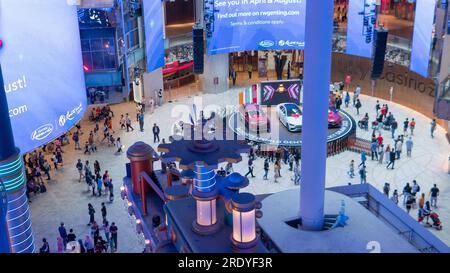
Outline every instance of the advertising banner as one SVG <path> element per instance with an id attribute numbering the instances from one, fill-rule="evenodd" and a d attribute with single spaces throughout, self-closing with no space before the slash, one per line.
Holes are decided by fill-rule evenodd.
<path id="1" fill-rule="evenodd" d="M 275 106 L 282 103 L 294 103 L 299 105 L 300 103 L 301 80 L 291 80 L 289 81 L 266 81 L 261 83 L 261 97 L 260 104 L 270 106 L 274 105 Z"/>
<path id="2" fill-rule="evenodd" d="M 163 4 L 163 0 L 147 0 L 143 1 L 143 5 L 145 28 L 146 45 L 147 67 L 147 72 L 151 72 L 155 70 L 164 66 L 164 33 Z"/>
<path id="3" fill-rule="evenodd" d="M 25 153 L 48 142 L 64 133 L 81 119 L 87 107 L 87 100 L 83 68 L 77 12 L 75 1 L 47 0 L 43 1 L 31 0 L 0 0 L 0 37 L 3 41 L 3 47 L 0 51 L 0 61 L 3 69 L 4 87 L 7 96 L 11 121 L 16 145 Z"/>
<path id="4" fill-rule="evenodd" d="M 306 0 L 215 0 L 206 2 L 205 20 L 205 24 L 208 41 L 207 44 L 209 55 L 250 50 L 297 49 L 304 49 L 304 43 Z"/>
<path id="5" fill-rule="evenodd" d="M 372 57 L 374 32 L 376 24 L 377 15 L 376 10 L 376 0 L 349 0 L 348 17 L 347 33 L 346 52 L 347 54 L 370 58 Z"/>
<path id="6" fill-rule="evenodd" d="M 411 64 L 410 69 L 415 72 L 425 77 L 428 77 L 428 70 L 431 52 L 432 36 L 434 20 L 435 16 L 436 4 L 436 0 L 417 0 L 416 5 L 415 17 L 413 35 L 411 58 Z"/>

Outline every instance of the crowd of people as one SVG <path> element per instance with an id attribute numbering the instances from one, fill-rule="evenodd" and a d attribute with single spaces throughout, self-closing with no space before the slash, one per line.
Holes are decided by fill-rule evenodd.
<path id="1" fill-rule="evenodd" d="M 377 99 L 374 110 L 375 116 L 374 120 L 370 123 L 369 113 L 365 113 L 364 117 L 358 122 L 358 127 L 363 130 L 369 130 L 369 123 L 372 130 L 370 145 L 370 155 L 363 150 L 360 154 L 360 163 L 358 166 L 358 172 L 361 183 L 367 183 L 367 161 L 369 157 L 378 164 L 385 164 L 386 169 L 394 169 L 396 161 L 401 159 L 404 149 L 406 149 L 406 157 L 411 157 L 414 144 L 413 138 L 416 127 L 416 122 L 414 118 L 406 118 L 402 123 L 402 131 L 397 133 L 399 125 L 394 115 L 390 112 L 388 104 L 381 104 Z M 435 183 L 428 193 L 429 201 L 426 200 L 426 194 L 420 191 L 420 187 L 414 179 L 411 186 L 408 182 L 400 193 L 396 188 L 390 196 L 390 183 L 386 182 L 383 188 L 383 193 L 397 205 L 399 202 L 399 198 L 403 196 L 403 205 L 409 215 L 411 209 L 418 207 L 418 221 L 422 222 L 425 218 L 427 223 L 432 209 L 437 207 L 437 198 L 439 194 L 439 189 Z M 356 109 L 357 115 L 359 114 L 359 108 L 361 108 L 361 102 L 359 97 L 361 93 L 361 87 L 357 86 L 353 96 L 353 105 Z M 351 160 L 349 164 L 348 176 L 352 179 L 355 177 L 355 160 Z M 436 121 L 434 118 L 430 125 L 430 134 L 433 138 L 436 127 Z M 383 136 L 383 131 L 387 131 L 392 139 L 392 143 L 389 145 Z M 346 107 L 349 107 L 350 96 L 347 91 L 344 99 Z M 339 105 L 339 97 L 334 101 Z"/>
<path id="2" fill-rule="evenodd" d="M 110 225 L 106 218 L 107 214 L 106 206 L 102 202 L 101 214 L 102 212 L 102 226 L 98 225 L 94 217 L 95 211 L 92 205 L 88 204 L 90 219 L 90 234 L 84 235 L 84 240 L 81 238 L 77 238 L 73 228 L 70 228 L 68 233 L 63 221 L 58 228 L 58 233 L 56 251 L 58 253 L 104 253 L 109 251 L 112 252 L 117 252 L 117 244 L 118 228 L 113 221 Z M 51 247 L 46 238 L 42 238 L 42 245 L 39 250 L 40 253 L 51 253 Z"/>

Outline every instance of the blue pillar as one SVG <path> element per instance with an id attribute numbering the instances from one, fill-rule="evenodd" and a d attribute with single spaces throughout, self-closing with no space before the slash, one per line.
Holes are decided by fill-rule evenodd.
<path id="1" fill-rule="evenodd" d="M 0 67 L 0 128 L 1 132 L 0 139 L 0 170 L 1 189 L 0 204 L 0 252 L 26 253 L 30 253 L 34 252 L 35 248 L 34 240 L 32 232 L 28 202 L 26 195 L 26 180 L 22 158 L 19 150 L 15 147 L 6 95 L 4 88 L 1 66 Z"/>
<path id="2" fill-rule="evenodd" d="M 333 0 L 321 0 L 319 1 L 306 1 L 306 8 L 305 60 L 303 108 L 302 143 L 302 180 L 300 206 L 300 214 L 302 221 L 302 227 L 307 230 L 321 230 L 323 226 L 325 182 L 327 149 L 327 135 L 328 131 L 327 116 L 329 93 L 329 87 L 331 75 L 331 61 L 333 18 Z"/>

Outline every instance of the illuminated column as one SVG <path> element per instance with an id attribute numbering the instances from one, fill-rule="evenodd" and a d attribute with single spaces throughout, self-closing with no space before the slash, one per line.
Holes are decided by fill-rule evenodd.
<path id="1" fill-rule="evenodd" d="M 2 202 L 1 206 L 0 233 L 1 252 L 26 253 L 30 253 L 34 252 L 35 248 L 31 225 L 28 201 L 26 194 L 26 180 L 22 158 L 19 151 L 15 146 L 14 141 L 6 96 L 2 75 L 1 66 L 0 69 L 0 128 L 1 132 L 0 137 L 0 178 L 7 205 Z M 8 241 L 9 249 L 5 249 L 6 246 L 5 239 Z"/>
<path id="2" fill-rule="evenodd" d="M 255 210 L 261 208 L 261 202 L 255 202 L 255 195 L 248 193 L 238 193 L 233 196 L 231 203 L 233 219 L 233 230 L 231 238 L 233 246 L 233 251 L 242 253 L 251 252 L 255 252 L 258 239 L 256 231 L 256 217 L 261 217 L 263 212 Z"/>
<path id="3" fill-rule="evenodd" d="M 325 185 L 327 146 L 327 116 L 331 67 L 331 49 L 333 18 L 333 0 L 323 0 L 319 1 L 306 1 L 306 19 L 304 77 L 303 115 L 302 146 L 302 180 L 300 206 L 300 214 L 302 222 L 302 228 L 309 230 L 321 230 L 323 226 Z"/>
<path id="4" fill-rule="evenodd" d="M 219 193 L 216 187 L 216 181 L 214 169 L 209 169 L 202 165 L 196 163 L 194 171 L 195 175 L 192 194 L 196 201 L 196 219 L 193 223 L 193 230 L 199 234 L 206 235 L 215 233 L 220 227 L 217 220 L 216 209 L 216 200 Z"/>

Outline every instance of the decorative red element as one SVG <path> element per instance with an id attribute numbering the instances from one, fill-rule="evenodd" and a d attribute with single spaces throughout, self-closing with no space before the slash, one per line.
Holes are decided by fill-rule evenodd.
<path id="1" fill-rule="evenodd" d="M 166 74 L 173 73 L 177 71 L 185 69 L 193 66 L 194 62 L 192 61 L 187 63 L 180 66 L 178 61 L 175 62 L 170 64 L 168 64 L 163 68 L 163 72 L 164 76 Z"/>

